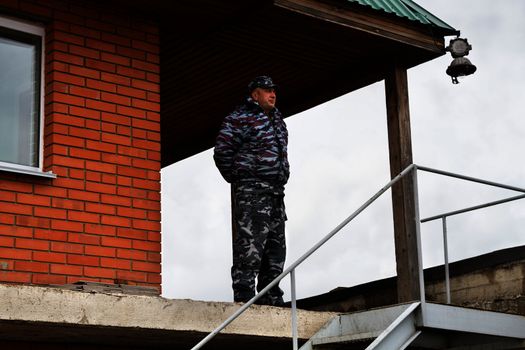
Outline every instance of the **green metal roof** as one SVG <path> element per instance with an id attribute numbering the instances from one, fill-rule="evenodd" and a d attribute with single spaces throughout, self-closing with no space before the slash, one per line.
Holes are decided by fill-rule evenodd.
<path id="1" fill-rule="evenodd" d="M 396 16 L 406 18 L 410 20 L 419 22 L 425 25 L 437 26 L 438 27 L 448 34 L 458 34 L 459 32 L 455 29 L 429 12 L 419 5 L 410 0 L 347 0 L 347 1 L 360 4 L 361 5 L 373 8 L 375 10 L 381 10 L 396 15 Z"/>

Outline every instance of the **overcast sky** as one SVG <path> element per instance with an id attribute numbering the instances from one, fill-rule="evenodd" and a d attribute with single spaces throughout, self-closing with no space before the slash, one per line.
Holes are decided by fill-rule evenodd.
<path id="1" fill-rule="evenodd" d="M 419 4 L 460 31 L 474 47 L 468 57 L 479 70 L 456 86 L 444 72 L 452 59 L 449 54 L 409 70 L 409 93 L 414 161 L 418 164 L 525 188 L 525 168 L 523 157 L 525 142 L 524 100 L 525 92 L 525 0 L 415 0 Z M 380 82 L 288 118 L 291 177 L 286 189 L 288 266 L 342 221 L 389 181 L 389 169 L 384 84 Z M 164 297 L 220 301 L 232 301 L 230 270 L 231 263 L 230 189 L 213 164 L 212 149 L 162 169 L 162 280 Z M 297 293 L 299 298 L 321 294 L 340 286 L 350 286 L 395 275 L 395 263 L 390 192 L 388 192 L 297 270 Z M 519 201 L 448 218 L 450 260 L 457 260 L 508 247 L 525 244 L 525 201 Z M 420 172 L 419 181 L 422 218 L 519 194 L 512 192 Z M 422 224 L 423 258 L 425 268 L 443 263 L 441 221 Z M 280 283 L 289 300 L 289 277 Z"/>

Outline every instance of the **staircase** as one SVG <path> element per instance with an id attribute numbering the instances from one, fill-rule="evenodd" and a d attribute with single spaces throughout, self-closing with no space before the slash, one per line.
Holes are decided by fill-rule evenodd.
<path id="1" fill-rule="evenodd" d="M 473 350 L 525 349 L 525 317 L 516 315 L 431 303 L 414 302 L 407 304 L 402 304 L 360 312 L 340 315 L 332 319 L 299 349 L 303 350 L 334 349 L 364 349 L 369 350 L 430 349 Z"/>

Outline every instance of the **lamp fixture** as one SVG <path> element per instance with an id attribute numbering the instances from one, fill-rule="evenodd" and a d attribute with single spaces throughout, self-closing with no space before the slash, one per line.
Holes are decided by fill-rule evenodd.
<path id="1" fill-rule="evenodd" d="M 460 37 L 453 39 L 449 42 L 449 46 L 445 48 L 445 50 L 451 52 L 452 57 L 455 58 L 453 60 L 445 72 L 452 78 L 452 84 L 459 84 L 458 77 L 466 76 L 472 74 L 477 70 L 476 66 L 471 63 L 469 59 L 465 58 L 464 56 L 468 55 L 472 47 L 468 42 L 467 39 L 459 38 Z"/>

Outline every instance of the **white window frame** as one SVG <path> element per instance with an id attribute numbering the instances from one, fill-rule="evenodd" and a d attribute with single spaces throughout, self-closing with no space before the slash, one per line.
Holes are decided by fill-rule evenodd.
<path id="1" fill-rule="evenodd" d="M 0 27 L 2 27 L 39 36 L 41 41 L 40 80 L 40 102 L 38 114 L 39 114 L 39 140 L 38 151 L 39 157 L 38 161 L 39 163 L 37 167 L 11 163 L 0 161 L 0 171 L 5 171 L 26 174 L 46 177 L 51 178 L 56 178 L 56 175 L 50 171 L 46 172 L 43 171 L 44 141 L 43 135 L 44 133 L 44 102 L 45 80 L 45 27 L 0 15 Z"/>

